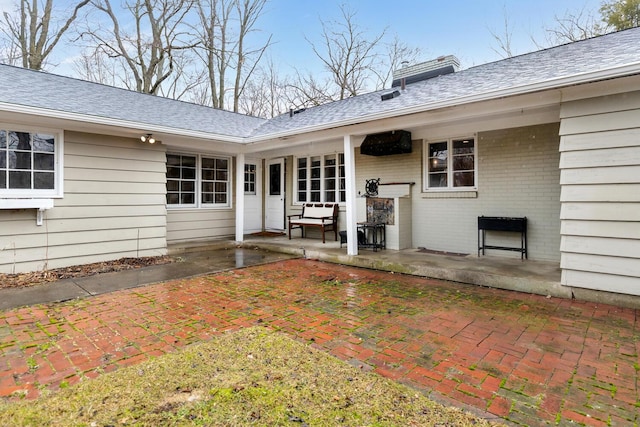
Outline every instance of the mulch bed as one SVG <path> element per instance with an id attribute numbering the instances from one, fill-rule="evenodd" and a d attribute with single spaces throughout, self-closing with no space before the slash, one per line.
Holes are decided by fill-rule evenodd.
<path id="1" fill-rule="evenodd" d="M 123 258 L 115 260 L 48 270 L 38 271 L 25 273 L 7 274 L 0 273 L 0 289 L 7 288 L 14 288 L 32 286 L 64 279 L 84 277 L 102 273 L 120 271 L 139 268 L 154 265 L 168 264 L 175 260 L 168 256 L 159 256 L 157 257 Z"/>

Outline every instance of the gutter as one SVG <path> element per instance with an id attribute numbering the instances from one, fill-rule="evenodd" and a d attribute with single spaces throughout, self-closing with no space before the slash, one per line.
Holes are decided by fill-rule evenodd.
<path id="1" fill-rule="evenodd" d="M 146 123 L 96 116 L 87 115 L 43 108 L 0 102 L 0 111 L 4 111 L 8 113 L 18 113 L 72 121 L 96 125 L 102 125 L 110 127 L 118 127 L 131 130 L 137 133 L 143 132 L 156 133 L 162 133 L 182 137 L 190 137 L 198 139 L 210 140 L 215 139 L 225 142 L 232 143 L 246 143 L 246 138 L 211 133 L 202 131 L 196 131 L 172 127 L 155 125 L 150 125 Z"/>

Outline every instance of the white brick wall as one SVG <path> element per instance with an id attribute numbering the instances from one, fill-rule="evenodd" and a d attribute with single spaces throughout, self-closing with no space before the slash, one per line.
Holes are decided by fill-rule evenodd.
<path id="1" fill-rule="evenodd" d="M 422 141 L 414 141 L 413 153 L 400 155 L 377 157 L 357 155 L 356 160 L 356 177 L 357 191 L 364 193 L 365 179 L 380 178 L 382 182 L 400 182 L 409 181 L 417 183 L 412 187 L 413 246 L 446 251 L 472 254 L 477 253 L 477 217 L 481 215 L 492 216 L 527 216 L 529 223 L 529 259 L 559 261 L 560 234 L 559 135 L 559 123 L 478 133 L 477 140 L 479 174 L 477 194 L 473 192 L 436 194 L 423 193 Z M 519 237 L 507 232 L 502 236 L 492 233 L 490 244 L 519 245 Z M 492 251 L 491 255 L 506 256 L 519 256 L 516 252 Z"/>

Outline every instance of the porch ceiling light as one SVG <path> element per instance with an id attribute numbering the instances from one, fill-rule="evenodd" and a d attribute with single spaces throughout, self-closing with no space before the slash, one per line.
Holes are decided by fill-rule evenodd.
<path id="1" fill-rule="evenodd" d="M 141 135 L 140 139 L 143 143 L 146 142 L 147 142 L 150 144 L 154 144 L 156 141 L 152 134 Z"/>

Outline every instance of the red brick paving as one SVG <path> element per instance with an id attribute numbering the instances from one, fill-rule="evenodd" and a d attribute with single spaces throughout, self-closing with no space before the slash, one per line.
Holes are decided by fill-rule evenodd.
<path id="1" fill-rule="evenodd" d="M 168 282 L 65 303 L 34 306 L 0 312 L 0 396 L 34 398 L 44 389 L 54 389 L 167 353 L 227 331 L 255 325 L 261 325 L 285 332 L 339 358 L 421 390 L 442 402 L 475 408 L 489 414 L 521 425 L 637 425 L 639 406 L 640 334 L 637 310 L 462 285 L 302 260 L 292 260 L 197 278 Z"/>

